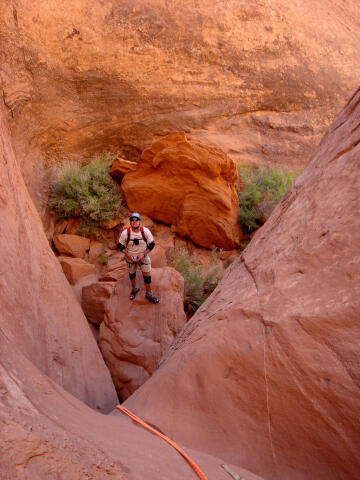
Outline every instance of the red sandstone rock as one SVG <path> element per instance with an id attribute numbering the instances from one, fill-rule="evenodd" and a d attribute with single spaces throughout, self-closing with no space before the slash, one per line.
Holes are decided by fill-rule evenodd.
<path id="1" fill-rule="evenodd" d="M 118 216 L 119 217 L 112 218 L 102 222 L 101 227 L 105 229 L 110 230 L 117 226 L 121 223 L 122 219 L 122 217 Z"/>
<path id="2" fill-rule="evenodd" d="M 79 258 L 85 258 L 86 254 L 90 247 L 90 239 L 76 235 L 68 234 L 54 235 L 54 243 L 56 248 L 61 255 L 66 255 Z"/>
<path id="3" fill-rule="evenodd" d="M 240 244 L 241 233 L 238 220 L 238 200 L 234 185 L 237 175 L 235 163 L 220 150 L 197 141 L 189 141 L 183 132 L 175 132 L 154 143 L 151 148 L 145 150 L 139 160 L 136 171 L 128 173 L 124 176 L 122 187 L 129 209 L 137 209 L 151 217 L 176 226 L 177 233 L 185 237 L 189 237 L 197 244 L 206 247 L 218 246 L 228 250 Z"/>
<path id="4" fill-rule="evenodd" d="M 158 371 L 126 402 L 126 406 L 167 432 L 177 441 L 221 457 L 270 479 L 322 480 L 355 479 L 360 477 L 360 368 L 360 302 L 360 89 L 342 111 L 322 141 L 310 163 L 239 258 L 229 267 L 219 287 L 198 311 L 179 336 Z"/>
<path id="5" fill-rule="evenodd" d="M 81 305 L 86 316 L 89 321 L 96 325 L 100 325 L 103 320 L 104 316 L 104 306 L 105 302 L 109 299 L 113 291 L 115 286 L 115 282 L 98 282 L 85 286 L 82 290 L 82 298 Z"/>
<path id="6" fill-rule="evenodd" d="M 89 254 L 89 263 L 93 263 L 96 262 L 97 259 L 100 254 L 104 252 L 105 248 L 105 247 L 104 243 L 97 241 L 91 241 L 90 245 Z"/>
<path id="7" fill-rule="evenodd" d="M 113 162 L 110 168 L 109 173 L 114 179 L 118 180 L 122 180 L 124 174 L 129 172 L 130 171 L 135 170 L 137 165 L 136 162 L 129 161 L 121 158 L 116 158 Z"/>
<path id="8" fill-rule="evenodd" d="M 128 267 L 124 257 L 124 253 L 117 253 L 110 258 L 105 270 L 101 275 L 99 279 L 101 281 L 116 281 L 124 277 L 128 272 Z"/>
<path id="9" fill-rule="evenodd" d="M 111 478 L 115 480 L 141 479 L 154 480 L 180 480 L 197 478 L 195 474 L 178 452 L 162 440 L 136 425 L 117 409 L 110 415 L 103 415 L 89 408 L 53 382 L 36 368 L 20 351 L 12 341 L 0 331 L 0 450 L 1 454 L 0 471 L 0 479 L 5 480 L 26 479 L 39 480 L 60 478 L 75 479 L 90 478 L 96 480 L 107 480 Z M 193 459 L 210 479 L 229 480 L 229 475 L 220 467 L 224 460 L 186 448 L 186 453 Z M 241 468 L 230 465 L 231 471 L 250 480 L 262 480 Z"/>
<path id="10" fill-rule="evenodd" d="M 160 298 L 160 304 L 152 304 L 145 298 L 144 293 L 143 281 L 138 273 L 138 283 L 142 290 L 137 295 L 134 301 L 129 300 L 130 282 L 128 277 L 118 281 L 114 292 L 105 306 L 105 317 L 100 329 L 99 344 L 106 363 L 110 371 L 119 395 L 125 399 L 149 378 L 154 371 L 159 361 L 185 323 L 186 319 L 183 307 L 184 291 L 184 281 L 180 274 L 170 267 L 158 269 L 152 269 L 152 286 L 154 294 Z"/>
<path id="11" fill-rule="evenodd" d="M 11 349 L 24 355 L 29 362 L 33 362 L 35 370 L 39 369 L 53 381 L 93 408 L 108 411 L 116 404 L 116 394 L 110 377 L 84 315 L 62 271 L 58 261 L 51 250 L 41 224 L 40 219 L 26 189 L 12 146 L 6 122 L 5 107 L 0 100 L 0 186 L 0 248 L 2 260 L 2 272 L 0 276 L 0 325 L 1 339 L 6 338 L 11 344 Z M 17 393 L 24 387 L 13 379 L 0 386 L 0 397 L 6 404 L 9 390 L 17 397 Z M 33 389 L 38 391 L 44 402 L 51 404 L 55 396 L 47 396 L 36 376 L 28 378 Z M 24 406 L 29 403 L 25 392 L 23 401 L 20 393 L 16 401 Z M 16 474 L 7 476 L 1 466 L 1 478 L 16 478 Z M 2 352 L 0 355 L 2 371 L 5 359 Z M 12 420 L 6 414 L 4 422 Z M 1 440 L 4 431 L 1 424 Z M 55 391 L 57 387 L 52 383 Z"/>
<path id="12" fill-rule="evenodd" d="M 92 284 L 97 282 L 99 278 L 97 274 L 92 274 L 81 278 L 72 286 L 72 290 L 77 300 L 81 307 L 82 297 L 82 291 L 84 287 Z"/>
<path id="13" fill-rule="evenodd" d="M 62 268 L 65 275 L 70 284 L 73 285 L 80 279 L 86 276 L 90 275 L 95 274 L 95 266 L 86 262 L 80 258 L 58 257 Z"/>
<path id="14" fill-rule="evenodd" d="M 152 267 L 156 268 L 160 268 L 168 266 L 168 263 L 166 255 L 166 249 L 161 246 L 161 245 L 157 244 L 154 249 L 150 252 L 150 255 Z"/>
<path id="15" fill-rule="evenodd" d="M 56 224 L 54 230 L 54 235 L 61 234 L 74 234 L 74 235 L 78 233 L 78 231 L 80 223 L 80 219 L 78 218 L 69 218 L 67 219 L 60 219 Z"/>

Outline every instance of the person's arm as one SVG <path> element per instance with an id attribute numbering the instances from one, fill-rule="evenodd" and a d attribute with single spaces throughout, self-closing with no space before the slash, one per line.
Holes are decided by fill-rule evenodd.
<path id="1" fill-rule="evenodd" d="M 155 247 L 155 244 L 154 239 L 149 229 L 148 229 L 144 227 L 144 230 L 145 236 L 147 240 L 147 247 L 145 251 L 139 256 L 139 260 L 142 260 L 145 256 L 149 254 L 151 250 Z"/>
<path id="2" fill-rule="evenodd" d="M 127 236 L 127 232 L 125 230 L 120 236 L 117 246 L 120 250 L 130 262 L 133 262 L 134 260 L 132 256 L 128 253 L 127 248 L 122 242 L 124 241 Z"/>
<path id="3" fill-rule="evenodd" d="M 155 243 L 154 241 L 149 244 L 148 245 L 146 251 L 141 254 L 140 254 L 139 258 L 140 260 L 144 258 L 145 256 L 149 254 L 151 250 L 155 247 Z"/>

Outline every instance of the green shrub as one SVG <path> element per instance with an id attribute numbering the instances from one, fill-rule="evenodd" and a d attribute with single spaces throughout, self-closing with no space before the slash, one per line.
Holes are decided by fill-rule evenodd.
<path id="1" fill-rule="evenodd" d="M 291 172 L 279 169 L 255 165 L 238 165 L 239 174 L 245 186 L 238 194 L 240 211 L 239 218 L 241 225 L 249 231 L 253 231 L 260 226 L 259 219 L 263 217 L 267 218 L 285 193 L 299 174 L 299 172 Z"/>
<path id="2" fill-rule="evenodd" d="M 56 212 L 62 218 L 77 217 L 81 217 L 80 232 L 84 234 L 92 233 L 100 226 L 101 222 L 114 217 L 120 212 L 121 196 L 115 182 L 109 175 L 109 161 L 103 159 L 99 160 L 95 160 L 83 167 L 76 165 L 70 165 L 62 167 L 58 172 L 52 190 L 49 203 L 50 208 Z"/>
<path id="3" fill-rule="evenodd" d="M 172 256 L 174 268 L 183 276 L 184 280 L 185 295 L 184 302 L 185 308 L 188 312 L 197 310 L 206 299 L 215 289 L 219 281 L 219 269 L 214 264 L 217 259 L 216 254 L 212 255 L 210 262 L 214 266 L 208 273 L 204 273 L 202 267 L 198 262 L 195 256 L 190 257 L 188 250 L 185 248 L 181 248 L 172 250 Z"/>
<path id="4" fill-rule="evenodd" d="M 100 253 L 96 260 L 96 262 L 103 265 L 107 265 L 109 260 L 108 256 L 104 253 Z"/>

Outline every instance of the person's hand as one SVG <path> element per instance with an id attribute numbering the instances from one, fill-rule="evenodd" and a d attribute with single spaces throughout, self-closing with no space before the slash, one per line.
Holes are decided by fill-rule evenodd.
<path id="1" fill-rule="evenodd" d="M 131 262 L 135 262 L 136 261 L 134 256 L 131 255 L 127 253 L 126 254 L 127 259 Z"/>

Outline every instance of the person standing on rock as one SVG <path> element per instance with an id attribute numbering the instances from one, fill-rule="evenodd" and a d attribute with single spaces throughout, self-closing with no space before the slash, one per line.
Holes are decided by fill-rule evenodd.
<path id="1" fill-rule="evenodd" d="M 133 300 L 136 296 L 140 289 L 136 286 L 136 273 L 138 266 L 141 270 L 143 275 L 146 292 L 146 298 L 154 303 L 158 303 L 159 299 L 153 295 L 151 288 L 151 260 L 148 254 L 155 246 L 154 240 L 150 230 L 148 228 L 141 226 L 139 213 L 134 212 L 130 214 L 130 226 L 124 229 L 121 234 L 118 243 L 119 249 L 124 253 L 129 270 L 129 275 L 132 287 L 130 294 L 130 299 Z"/>

